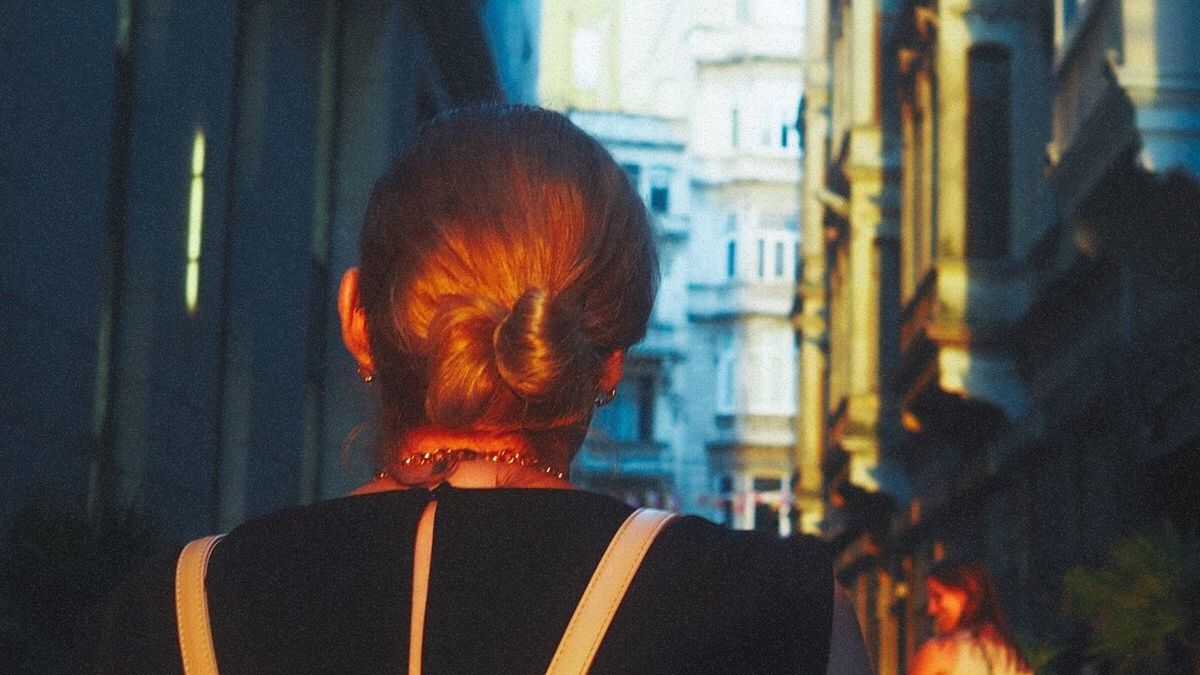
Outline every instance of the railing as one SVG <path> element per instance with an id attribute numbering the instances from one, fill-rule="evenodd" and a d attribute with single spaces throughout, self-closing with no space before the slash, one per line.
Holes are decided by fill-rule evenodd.
<path id="1" fill-rule="evenodd" d="M 688 315 L 700 319 L 719 319 L 751 314 L 790 317 L 795 299 L 795 282 L 789 278 L 779 279 L 735 279 L 720 285 L 694 284 L 689 287 Z"/>
<path id="2" fill-rule="evenodd" d="M 671 214 L 655 213 L 652 217 L 656 234 L 663 237 L 670 238 L 684 238 L 688 236 L 690 227 L 690 222 L 688 217 L 680 215 Z"/>

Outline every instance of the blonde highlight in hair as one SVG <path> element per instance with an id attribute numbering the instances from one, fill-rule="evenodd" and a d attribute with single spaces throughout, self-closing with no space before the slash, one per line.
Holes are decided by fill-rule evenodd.
<path id="1" fill-rule="evenodd" d="M 399 432 L 421 424 L 489 431 L 540 431 L 587 423 L 605 356 L 628 347 L 644 336 L 657 285 L 657 260 L 644 206 L 621 170 L 602 147 L 559 114 L 534 108 L 491 105 L 450 112 L 429 124 L 374 189 L 362 232 L 360 285 L 384 407 L 381 419 L 385 432 Z"/>

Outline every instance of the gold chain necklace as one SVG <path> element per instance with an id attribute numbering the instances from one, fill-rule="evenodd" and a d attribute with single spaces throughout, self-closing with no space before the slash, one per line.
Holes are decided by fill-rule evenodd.
<path id="1" fill-rule="evenodd" d="M 406 456 L 394 465 L 390 465 L 380 470 L 376 475 L 376 479 L 391 478 L 403 484 L 392 471 L 397 467 L 421 467 L 432 466 L 431 473 L 436 474 L 443 473 L 459 462 L 466 461 L 487 461 L 495 463 L 537 469 L 546 474 L 559 479 L 565 478 L 565 472 L 558 471 L 534 455 L 506 448 L 498 451 L 481 451 L 471 448 L 439 448 L 430 452 L 416 453 Z"/>

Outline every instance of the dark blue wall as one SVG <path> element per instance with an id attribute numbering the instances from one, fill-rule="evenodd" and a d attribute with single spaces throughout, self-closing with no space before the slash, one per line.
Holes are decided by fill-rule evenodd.
<path id="1" fill-rule="evenodd" d="M 424 118 L 442 108 L 501 92 L 495 63 L 505 65 L 505 86 L 520 88 L 512 63 L 531 72 L 523 38 L 507 46 L 503 36 L 536 35 L 537 26 L 518 26 L 524 11 L 495 1 L 485 17 L 478 2 L 230 0 L 196 3 L 162 0 L 105 1 L 99 3 L 0 3 L 3 67 L 0 71 L 0 505 L 0 523 L 7 522 L 20 498 L 39 487 L 76 503 L 140 502 L 169 538 L 228 528 L 250 516 L 344 492 L 365 478 L 372 460 L 363 443 L 345 459 L 341 448 L 353 428 L 373 416 L 371 396 L 342 347 L 334 307 L 341 272 L 355 263 L 358 228 L 372 184 Z M 199 130 L 206 140 L 198 307 L 189 312 L 184 294 L 193 139 Z M 523 53 L 464 61 L 461 49 L 474 53 L 484 44 Z"/>
<path id="2" fill-rule="evenodd" d="M 0 2 L 0 51 L 4 65 L 0 70 L 0 485 L 0 519 L 6 518 L 21 495 L 40 486 L 54 494 L 74 499 L 85 494 L 92 439 L 102 267 L 106 215 L 117 16 L 114 2 L 60 3 Z"/>

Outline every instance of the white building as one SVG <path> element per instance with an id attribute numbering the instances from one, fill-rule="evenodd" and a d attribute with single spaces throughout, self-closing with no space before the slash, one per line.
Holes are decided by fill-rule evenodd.
<path id="1" fill-rule="evenodd" d="M 727 523 L 736 528 L 777 530 L 782 536 L 791 533 L 792 480 L 795 472 L 797 356 L 791 314 L 795 296 L 799 221 L 800 141 L 796 123 L 802 88 L 801 44 L 802 14 L 800 5 L 780 2 L 717 2 L 702 2 L 688 37 L 695 66 L 695 91 L 690 152 L 693 158 L 693 228 L 688 306 L 690 324 L 689 381 L 715 383 L 715 390 L 696 391 L 688 404 L 692 413 L 686 452 L 703 452 L 707 459 L 709 485 L 689 485 L 691 492 L 714 494 Z"/>
<path id="2" fill-rule="evenodd" d="M 573 468 L 573 479 L 586 487 L 614 494 L 636 504 L 677 507 L 677 481 L 692 468 L 679 465 L 680 449 L 687 443 L 684 409 L 688 395 L 682 365 L 687 349 L 685 304 L 688 267 L 685 255 L 689 232 L 688 158 L 685 152 L 685 129 L 680 122 L 657 117 L 593 111 L 569 111 L 572 120 L 606 146 L 636 186 L 651 215 L 660 260 L 661 286 L 646 338 L 631 349 L 626 359 L 625 375 L 613 401 L 597 411 L 592 430 Z"/>
<path id="3" fill-rule="evenodd" d="M 669 492 L 683 511 L 703 514 L 739 528 L 761 528 L 790 534 L 797 397 L 796 347 L 791 317 L 796 283 L 799 214 L 800 142 L 796 124 L 802 89 L 801 48 L 802 6 L 777 0 L 671 0 L 653 4 L 626 0 L 544 3 L 540 96 L 546 104 L 567 109 L 576 122 L 603 142 L 632 176 L 655 219 L 662 262 L 662 287 L 648 339 L 632 351 L 628 375 L 614 403 L 597 416 L 594 433 L 574 467 L 582 483 L 643 503 Z"/>

